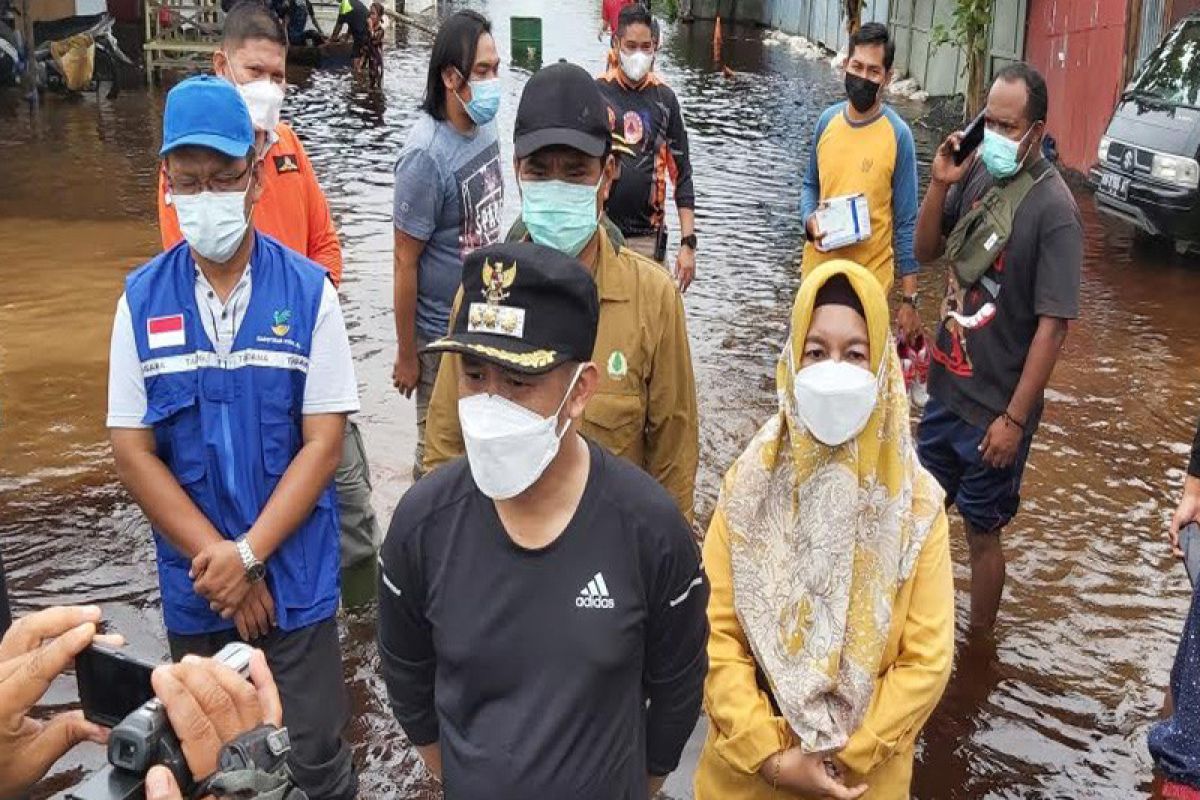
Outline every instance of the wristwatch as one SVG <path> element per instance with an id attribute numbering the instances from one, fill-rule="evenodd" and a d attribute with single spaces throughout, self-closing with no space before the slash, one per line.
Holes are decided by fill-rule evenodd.
<path id="1" fill-rule="evenodd" d="M 901 300 L 904 303 L 916 308 L 919 300 L 919 293 L 914 293 L 910 295 L 902 295 Z"/>
<path id="2" fill-rule="evenodd" d="M 243 536 L 236 541 L 236 546 L 244 567 L 246 578 L 249 583 L 256 583 L 263 579 L 265 572 L 265 566 L 254 554 L 245 536 Z"/>
<path id="3" fill-rule="evenodd" d="M 695 233 L 681 237 L 680 244 L 689 248 L 695 251 L 697 248 L 697 237 Z"/>

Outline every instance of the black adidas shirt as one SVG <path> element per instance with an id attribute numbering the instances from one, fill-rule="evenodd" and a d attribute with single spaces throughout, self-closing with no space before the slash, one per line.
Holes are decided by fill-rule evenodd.
<path id="1" fill-rule="evenodd" d="M 541 550 L 526 550 L 509 539 L 492 502 L 476 488 L 465 457 L 445 465 L 416 483 L 400 501 L 381 553 L 379 644 L 382 666 L 394 714 L 417 746 L 440 742 L 446 800 L 642 800 L 647 797 L 647 774 L 664 775 L 673 770 L 698 717 L 706 668 L 708 588 L 690 530 L 669 494 L 644 472 L 589 442 L 592 469 L 576 514 L 558 539 Z"/>

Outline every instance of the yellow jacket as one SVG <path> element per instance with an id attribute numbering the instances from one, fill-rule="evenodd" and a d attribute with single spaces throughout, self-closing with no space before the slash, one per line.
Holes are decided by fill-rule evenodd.
<path id="1" fill-rule="evenodd" d="M 601 227 L 595 277 L 600 298 L 599 326 L 593 357 L 600 369 L 601 384 L 585 410 L 581 432 L 611 452 L 643 468 L 670 493 L 687 519 L 691 521 L 699 447 L 697 402 L 682 299 L 669 274 L 659 265 L 624 248 L 615 247 Z M 426 426 L 426 469 L 431 469 L 465 452 L 457 412 L 458 355 L 444 355 L 430 403 Z"/>
<path id="2" fill-rule="evenodd" d="M 866 800 L 901 800 L 909 797 L 915 739 L 940 699 L 950 674 L 954 642 L 954 596 L 946 515 L 941 513 L 921 551 L 916 568 L 897 594 L 890 633 L 878 674 L 874 696 L 861 726 L 852 736 L 838 758 L 851 772 L 845 783 L 849 786 L 869 783 Z M 695 774 L 695 800 L 795 800 L 796 795 L 774 790 L 756 773 L 769 756 L 796 744 L 786 721 L 775 713 L 768 695 L 756 680 L 756 664 L 739 623 L 734 606 L 730 543 L 724 515 L 718 510 L 705 538 L 703 559 L 711 590 L 708 612 L 710 631 L 708 650 L 710 664 L 703 700 L 711 725 Z"/>

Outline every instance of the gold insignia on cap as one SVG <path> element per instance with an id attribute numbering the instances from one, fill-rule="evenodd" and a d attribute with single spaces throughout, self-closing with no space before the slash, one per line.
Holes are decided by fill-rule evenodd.
<path id="1" fill-rule="evenodd" d="M 515 280 L 517 272 L 517 265 L 515 261 L 511 265 L 506 265 L 501 262 L 493 263 L 486 258 L 482 270 L 483 289 L 482 293 L 489 305 L 498 305 L 508 298 L 509 294 L 506 290 L 511 287 Z"/>
<path id="2" fill-rule="evenodd" d="M 512 365 L 529 369 L 543 369 L 552 365 L 557 357 L 557 352 L 553 350 L 537 350 L 527 353 L 516 353 L 479 343 L 462 343 L 444 338 L 429 345 L 430 349 L 443 351 L 448 350 L 460 352 L 469 351 Z"/>
<path id="3" fill-rule="evenodd" d="M 468 317 L 468 333 L 485 333 L 523 339 L 526 310 L 521 308 L 480 303 L 470 303 Z"/>
<path id="4" fill-rule="evenodd" d="M 517 265 L 515 261 L 509 265 L 485 259 L 482 271 L 483 286 L 481 293 L 486 298 L 486 303 L 475 302 L 470 304 L 468 311 L 468 333 L 485 333 L 519 338 L 523 338 L 526 309 L 501 305 L 509 296 L 508 289 L 513 285 L 517 272 Z"/>

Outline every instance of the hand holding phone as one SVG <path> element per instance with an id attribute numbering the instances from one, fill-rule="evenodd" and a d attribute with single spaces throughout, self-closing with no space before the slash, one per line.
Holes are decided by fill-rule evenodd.
<path id="1" fill-rule="evenodd" d="M 931 178 L 933 182 L 939 184 L 944 188 L 960 183 L 965 177 L 971 162 L 960 156 L 965 135 L 964 131 L 955 131 L 949 135 L 937 149 L 931 165 Z"/>
<path id="2" fill-rule="evenodd" d="M 979 146 L 983 141 L 986 124 L 986 112 L 981 112 L 963 131 L 963 135 L 958 143 L 958 147 L 952 157 L 955 165 L 962 165 L 966 160 Z"/>

